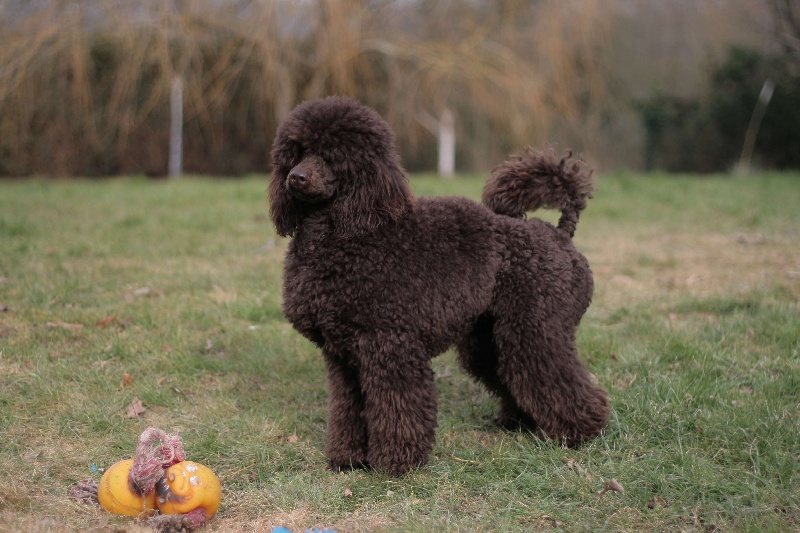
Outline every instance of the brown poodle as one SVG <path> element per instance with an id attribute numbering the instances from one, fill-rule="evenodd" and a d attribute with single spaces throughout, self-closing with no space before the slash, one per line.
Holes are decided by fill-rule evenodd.
<path id="1" fill-rule="evenodd" d="M 461 365 L 501 399 L 500 422 L 506 426 L 526 426 L 541 434 L 572 446 L 599 435 L 607 423 L 609 408 L 606 395 L 580 361 L 575 344 L 576 327 L 591 301 L 593 282 L 588 262 L 571 244 L 578 217 L 592 191 L 592 177 L 581 161 L 557 157 L 552 150 L 527 152 L 496 167 L 484 190 L 483 206 L 465 198 L 415 198 L 399 161 L 391 129 L 375 111 L 348 98 L 333 97 L 301 103 L 279 126 L 272 154 L 274 168 L 269 186 L 272 219 L 280 235 L 293 237 L 284 263 L 284 313 L 295 328 L 322 349 L 328 372 L 329 416 L 326 450 L 332 470 L 369 467 L 399 475 L 426 463 L 434 444 L 437 410 L 431 358 L 457 345 Z M 542 206 L 563 212 L 557 227 L 537 219 L 523 220 L 524 213 Z"/>

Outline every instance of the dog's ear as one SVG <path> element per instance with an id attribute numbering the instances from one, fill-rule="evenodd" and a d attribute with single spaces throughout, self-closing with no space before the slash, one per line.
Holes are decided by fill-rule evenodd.
<path id="1" fill-rule="evenodd" d="M 286 182 L 288 175 L 294 164 L 300 160 L 301 152 L 300 146 L 291 140 L 290 135 L 283 131 L 283 124 L 278 131 L 272 152 L 272 165 L 273 169 L 268 188 L 271 218 L 278 234 L 284 237 L 293 237 L 304 216 L 303 205 L 293 198 L 287 189 Z"/>
<path id="2" fill-rule="evenodd" d="M 303 213 L 302 206 L 291 197 L 285 184 L 287 176 L 287 172 L 283 169 L 277 166 L 273 168 L 268 189 L 268 193 L 270 201 L 270 215 L 277 232 L 280 236 L 287 237 L 293 236 L 303 217 Z"/>
<path id="3" fill-rule="evenodd" d="M 411 208 L 414 198 L 409 186 L 407 177 L 399 163 L 399 159 L 393 149 L 390 153 L 374 154 L 363 152 L 357 158 L 354 153 L 344 164 L 344 168 L 336 169 L 348 177 L 338 180 L 340 187 L 330 209 L 335 234 L 345 237 L 352 237 L 372 232 L 385 222 L 396 220 Z"/>

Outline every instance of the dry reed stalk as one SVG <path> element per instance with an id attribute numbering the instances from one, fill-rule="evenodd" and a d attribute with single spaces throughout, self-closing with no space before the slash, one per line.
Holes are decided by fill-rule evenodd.
<path id="1" fill-rule="evenodd" d="M 79 4 L 53 1 L 15 10 L 0 23 L 0 149 L 0 172 L 63 174 L 142 171 L 166 173 L 165 144 L 171 82 L 175 75 L 184 78 L 185 150 L 194 169 L 213 168 L 213 161 L 236 149 L 264 165 L 271 135 L 280 120 L 300 100 L 331 94 L 351 94 L 377 107 L 397 129 L 403 146 L 411 150 L 429 144 L 428 132 L 412 119 L 423 110 L 437 116 L 445 107 L 455 110 L 459 141 L 475 153 L 473 164 L 484 167 L 518 146 L 549 140 L 555 130 L 587 141 L 593 132 L 585 130 L 609 99 L 607 66 L 604 61 L 612 11 L 601 0 L 548 0 L 538 3 L 504 0 L 495 11 L 480 3 L 420 2 L 417 6 L 360 0 L 319 0 L 304 3 L 243 1 L 232 4 L 203 0 L 181 3 L 145 0 L 136 3 L 96 0 Z"/>

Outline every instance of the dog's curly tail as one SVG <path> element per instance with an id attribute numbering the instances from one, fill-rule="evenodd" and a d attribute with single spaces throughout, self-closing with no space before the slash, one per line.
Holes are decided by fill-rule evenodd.
<path id="1" fill-rule="evenodd" d="M 522 218 L 526 212 L 541 208 L 561 210 L 562 214 L 557 226 L 571 237 L 575 232 L 580 212 L 586 207 L 587 200 L 591 198 L 594 184 L 593 171 L 581 158 L 573 159 L 571 151 L 560 157 L 550 145 L 541 150 L 529 148 L 522 154 L 515 155 L 494 168 L 484 188 L 482 202 L 496 213 L 512 217 Z"/>

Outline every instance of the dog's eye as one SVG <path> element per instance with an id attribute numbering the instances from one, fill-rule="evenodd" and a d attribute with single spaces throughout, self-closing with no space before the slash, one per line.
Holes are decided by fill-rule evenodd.
<path id="1" fill-rule="evenodd" d="M 285 165 L 290 166 L 294 166 L 298 164 L 303 159 L 305 151 L 301 144 L 295 143 L 291 143 L 282 153 L 282 160 Z"/>

